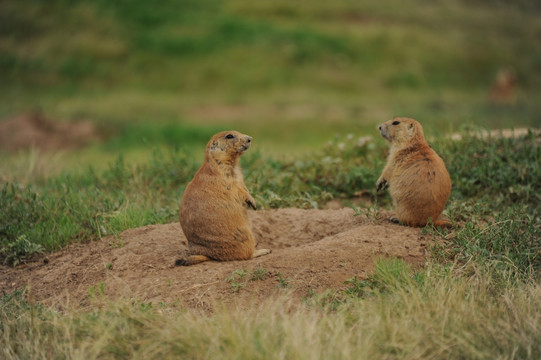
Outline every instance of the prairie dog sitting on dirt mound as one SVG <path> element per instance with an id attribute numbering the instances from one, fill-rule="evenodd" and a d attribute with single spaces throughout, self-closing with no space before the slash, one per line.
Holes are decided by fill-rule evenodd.
<path id="1" fill-rule="evenodd" d="M 424 137 L 422 126 L 414 119 L 398 117 L 379 125 L 381 136 L 391 143 L 390 151 L 386 165 L 376 185 L 378 191 L 388 187 L 396 209 L 398 221 L 408 226 L 425 226 L 431 218 L 435 226 L 449 226 L 450 222 L 438 220 L 451 193 L 451 182 L 449 174 L 443 161 L 427 143 Z"/>
<path id="2" fill-rule="evenodd" d="M 176 265 L 192 265 L 209 260 L 229 261 L 234 260 L 245 260 L 271 253 L 268 249 L 255 250 L 255 240 L 248 217 L 247 206 L 256 209 L 255 201 L 245 186 L 239 160 L 240 156 L 250 147 L 252 138 L 236 131 L 225 131 L 214 135 L 207 144 L 204 163 L 187 187 L 181 201 L 179 218 L 182 229 L 188 241 L 189 249 L 188 258 L 176 260 Z"/>

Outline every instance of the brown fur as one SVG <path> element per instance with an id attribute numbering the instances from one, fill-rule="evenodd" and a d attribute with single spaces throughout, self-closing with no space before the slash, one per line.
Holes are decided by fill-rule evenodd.
<path id="1" fill-rule="evenodd" d="M 379 129 L 382 136 L 391 143 L 391 147 L 386 166 L 377 182 L 377 190 L 388 187 L 395 206 L 398 220 L 405 225 L 414 226 L 425 226 L 431 219 L 435 226 L 450 226 L 449 222 L 438 219 L 443 210 L 451 192 L 451 182 L 449 174 L 443 161 L 427 143 L 425 139 L 422 127 L 416 120 L 408 118 L 395 118 L 380 125 Z"/>
<path id="2" fill-rule="evenodd" d="M 511 105 L 516 103 L 516 92 L 517 78 L 514 70 L 509 68 L 504 68 L 499 70 L 496 77 L 494 82 L 491 87 L 490 94 L 490 102 L 493 104 L 511 104 Z"/>
<path id="3" fill-rule="evenodd" d="M 221 261 L 244 260 L 271 253 L 269 249 L 255 250 L 255 240 L 250 224 L 246 207 L 249 206 L 256 210 L 255 201 L 248 191 L 244 183 L 239 158 L 250 146 L 252 138 L 236 131 L 225 131 L 214 135 L 207 144 L 204 163 L 187 187 L 182 198 L 179 217 L 180 223 L 189 245 L 189 254 L 187 258 L 176 261 L 176 265 L 191 265 L 212 259 Z"/>

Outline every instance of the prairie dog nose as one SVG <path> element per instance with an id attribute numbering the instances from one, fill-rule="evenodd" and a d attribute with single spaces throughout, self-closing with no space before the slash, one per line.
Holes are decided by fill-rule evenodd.
<path id="1" fill-rule="evenodd" d="M 249 143 L 251 143 L 252 139 L 252 137 L 248 136 L 247 135 L 246 141 Z"/>

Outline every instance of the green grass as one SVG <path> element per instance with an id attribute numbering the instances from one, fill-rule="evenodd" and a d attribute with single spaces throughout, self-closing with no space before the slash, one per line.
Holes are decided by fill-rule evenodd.
<path id="1" fill-rule="evenodd" d="M 169 144 L 176 137 L 168 138 L 153 128 L 150 134 L 142 133 L 150 122 L 179 132 L 203 125 L 211 129 L 235 128 L 253 136 L 266 152 L 287 153 L 322 146 L 331 134 L 374 133 L 375 125 L 395 115 L 408 115 L 418 119 L 430 129 L 442 132 L 457 131 L 463 124 L 496 127 L 540 126 L 541 52 L 536 44 L 541 27 L 537 21 L 540 11 L 536 1 L 485 3 L 456 0 L 431 2 L 416 0 L 407 7 L 395 0 L 359 3 L 345 0 L 315 6 L 310 2 L 192 1 L 166 1 L 157 6 L 144 2 L 72 1 L 53 0 L 43 4 L 36 1 L 5 1 L 0 8 L 0 20 L 3 36 L 0 40 L 0 118 L 38 107 L 55 120 L 90 119 L 131 144 L 122 151 L 131 152 L 148 146 L 144 139 Z M 489 88 L 498 70 L 504 67 L 514 67 L 518 79 L 516 103 L 494 106 L 488 103 Z M 102 155 L 111 152 L 110 143 L 96 150 Z"/>
<path id="2" fill-rule="evenodd" d="M 493 220 L 489 220 L 485 225 L 476 225 L 472 222 L 467 222 L 463 227 L 458 229 L 456 236 L 448 246 L 440 249 L 443 253 L 440 259 L 451 258 L 463 263 L 474 260 L 475 262 L 497 270 L 495 274 L 503 277 L 512 276 L 526 279 L 539 277 L 541 270 L 541 220 L 537 209 L 529 213 L 525 206 L 512 206 L 501 212 L 496 213 Z"/>
<path id="3" fill-rule="evenodd" d="M 48 250 L 57 249 L 73 241 L 87 241 L 105 234 L 113 234 L 128 228 L 148 224 L 171 221 L 177 217 L 176 209 L 184 187 L 197 169 L 198 165 L 186 155 L 168 156 L 157 153 L 149 163 L 141 167 L 132 167 L 119 158 L 109 166 L 108 170 L 98 173 L 92 167 L 80 174 L 66 173 L 57 177 L 40 180 L 35 186 L 27 186 L 4 183 L 0 200 L 2 211 L 0 226 L 0 239 L 2 250 L 20 236 L 24 235 L 32 243 L 38 244 Z"/>
<path id="4" fill-rule="evenodd" d="M 352 79 L 342 79 L 344 71 L 359 75 L 375 70 L 384 84 L 399 87 L 414 87 L 450 85 L 459 86 L 488 83 L 498 67 L 506 64 L 516 66 L 526 86 L 540 85 L 527 71 L 537 71 L 539 51 L 531 47 L 526 55 L 527 44 L 535 39 L 539 26 L 535 20 L 537 11 L 525 12 L 513 3 L 494 7 L 480 3 L 468 4 L 458 1 L 427 4 L 420 1 L 406 11 L 394 0 L 388 0 L 375 6 L 344 1 L 312 8 L 311 4 L 291 4 L 283 2 L 265 6 L 244 1 L 224 2 L 165 1 L 159 7 L 143 2 L 136 3 L 96 1 L 89 3 L 75 0 L 69 8 L 62 1 L 13 3 L 3 5 L 3 28 L 10 36 L 4 41 L 3 70 L 10 80 L 22 80 L 40 87 L 51 81 L 56 85 L 99 88 L 112 81 L 121 85 L 136 85 L 144 83 L 159 89 L 185 89 L 194 85 L 197 91 L 216 83 L 221 88 L 238 90 L 242 93 L 247 85 L 263 88 L 286 84 L 317 84 L 321 82 L 341 88 L 363 89 L 364 85 Z M 183 66 L 193 65 L 195 60 L 201 68 L 186 75 Z M 33 53 L 24 52 L 26 48 L 37 43 L 42 45 Z M 230 61 L 241 58 L 245 66 L 240 68 Z M 319 74 L 311 71 L 310 66 L 321 66 Z M 50 17 L 37 17 L 41 11 L 48 11 Z M 59 29 L 57 19 L 69 19 Z M 503 45 L 509 49 L 504 55 L 499 51 Z M 58 46 L 67 41 L 69 46 Z M 300 64 L 309 68 L 296 68 Z M 392 70 L 397 64 L 404 65 Z"/>

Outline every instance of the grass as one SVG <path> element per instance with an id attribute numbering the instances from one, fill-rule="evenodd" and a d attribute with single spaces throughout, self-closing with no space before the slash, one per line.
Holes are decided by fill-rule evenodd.
<path id="1" fill-rule="evenodd" d="M 510 358 L 535 359 L 541 354 L 539 340 L 541 317 L 541 290 L 538 284 L 517 283 L 510 279 L 500 285 L 498 293 L 493 294 L 491 275 L 473 266 L 467 276 L 449 276 L 465 269 L 429 267 L 419 279 L 412 278 L 410 269 L 398 262 L 380 262 L 371 280 L 374 286 L 371 297 L 360 300 L 353 298 L 335 308 L 296 306 L 286 299 L 270 301 L 261 306 L 243 310 L 217 310 L 214 315 L 203 315 L 185 311 L 172 305 L 116 303 L 87 312 L 69 311 L 63 314 L 21 301 L 19 293 L 2 298 L 0 337 L 2 357 L 6 359 L 47 357 L 99 359 L 120 358 L 163 358 L 186 357 L 198 359 L 215 358 L 322 359 L 359 358 L 424 359 L 428 358 L 451 359 L 461 358 L 476 359 Z"/>
<path id="2" fill-rule="evenodd" d="M 0 302 L 0 352 L 5 359 L 45 357 L 92 358 L 163 358 L 178 357 L 201 358 L 370 358 L 447 359 L 538 358 L 541 354 L 538 340 L 540 335 L 541 291 L 538 284 L 541 272 L 539 200 L 540 184 L 538 135 L 531 134 L 517 139 L 465 137 L 461 142 L 439 139 L 433 144 L 448 164 L 454 185 L 447 212 L 452 221 L 461 224 L 454 232 L 445 234 L 446 244 L 431 248 L 431 255 L 424 269 L 414 272 L 402 260 L 378 260 L 375 272 L 366 280 L 354 278 L 347 281 L 345 290 L 309 294 L 302 303 L 286 298 L 267 302 L 246 311 L 217 308 L 212 315 L 196 314 L 174 304 L 104 303 L 102 283 L 88 290 L 102 305 L 86 311 L 68 309 L 61 312 L 26 302 L 23 292 L 4 295 Z M 145 224 L 175 221 L 183 188 L 197 168 L 197 160 L 179 149 L 167 155 L 158 153 L 145 165 L 128 165 L 121 157 L 102 172 L 90 169 L 80 174 L 68 174 L 37 180 L 31 185 L 5 184 L 2 193 L 1 219 L 2 255 L 5 262 L 23 262 L 39 246 L 48 251 L 70 242 L 93 240 L 105 231 L 109 234 Z M 319 151 L 288 160 L 267 157 L 255 152 L 242 157 L 246 182 L 261 207 L 292 206 L 316 207 L 333 197 L 346 200 L 363 188 L 378 204 L 358 214 L 369 216 L 375 211 L 389 206 L 388 194 L 376 198 L 373 187 L 385 160 L 387 145 L 381 140 L 338 137 Z M 237 270 L 227 279 L 234 294 L 250 283 L 265 277 L 265 269 L 244 270 Z M 288 280 L 278 274 L 278 286 L 289 287 Z M 495 165 L 500 169 L 498 175 L 492 173 Z"/>
<path id="3" fill-rule="evenodd" d="M 38 182 L 35 187 L 4 183 L 0 200 L 3 209 L 0 224 L 0 238 L 3 248 L 20 235 L 25 235 L 30 242 L 39 244 L 48 250 L 58 249 L 71 241 L 87 241 L 105 233 L 111 234 L 144 223 L 150 224 L 162 221 L 170 221 L 177 216 L 176 209 L 181 191 L 195 171 L 197 165 L 186 157 L 180 156 L 164 167 L 162 162 L 167 156 L 160 157 L 156 154 L 154 160 L 144 166 L 145 170 L 130 167 L 119 157 L 108 169 L 99 175 L 91 168 L 79 175 L 66 174 Z"/>
<path id="4" fill-rule="evenodd" d="M 541 265 L 539 202 L 539 138 L 531 134 L 519 139 L 466 137 L 458 142 L 441 139 L 434 144 L 452 169 L 454 188 L 448 209 L 451 221 L 463 223 L 452 233 L 439 234 L 427 229 L 428 234 L 447 237 L 446 243 L 432 248 L 425 269 L 415 271 L 398 259 L 377 260 L 373 274 L 366 279 L 351 278 L 344 291 L 311 292 L 301 303 L 288 298 L 270 300 L 250 309 L 234 310 L 217 306 L 213 315 L 191 312 L 176 304 L 106 303 L 103 282 L 89 289 L 89 293 L 102 305 L 86 310 L 65 309 L 61 312 L 25 301 L 24 291 L 4 295 L 0 300 L 0 355 L 6 359 L 47 357 L 100 358 L 311 358 L 474 359 L 512 358 L 533 359 L 540 357 Z M 67 174 L 25 187 L 6 184 L 2 197 L 6 202 L 2 208 L 3 257 L 7 262 L 24 261 L 33 246 L 48 244 L 26 243 L 31 239 L 57 239 L 64 233 L 63 243 L 95 238 L 100 231 L 115 232 L 142 224 L 171 221 L 176 215 L 177 200 L 161 207 L 175 192 L 180 199 L 183 184 L 195 170 L 195 161 L 180 151 L 168 156 L 157 156 L 144 166 L 129 166 L 121 158 L 101 173 L 90 170 L 77 176 Z M 324 203 L 328 197 L 349 198 L 356 190 L 366 188 L 376 202 L 376 194 L 371 190 L 385 159 L 385 144 L 379 140 L 335 138 L 324 150 L 290 161 L 265 158 L 260 154 L 246 154 L 243 162 L 248 188 L 272 191 L 255 190 L 262 207 L 304 205 L 309 207 Z M 239 269 L 226 279 L 233 293 L 266 276 L 266 269 Z M 377 199 L 377 205 L 358 214 L 369 216 L 390 203 L 386 195 Z M 86 221 L 92 225 L 70 238 L 67 228 Z M 278 273 L 278 287 L 289 287 L 288 280 Z M 489 163 L 498 165 L 501 175 L 495 176 Z M 13 255 L 13 250 L 21 244 L 24 251 Z M 95 216 L 97 208 L 104 210 Z"/>
<path id="5" fill-rule="evenodd" d="M 246 287 L 250 281 L 261 281 L 265 279 L 267 275 L 267 271 L 263 268 L 257 268 L 252 270 L 251 274 L 248 277 L 249 272 L 244 269 L 240 269 L 233 271 L 230 276 L 226 277 L 225 281 L 229 283 L 231 287 L 231 291 L 235 293 L 240 291 L 241 289 Z M 278 279 L 281 279 L 280 274 Z"/>
<path id="6" fill-rule="evenodd" d="M 467 262 L 475 258 L 475 262 L 498 270 L 494 273 L 504 276 L 512 275 L 526 279 L 539 277 L 541 270 L 541 224 L 537 210 L 531 214 L 522 206 L 520 207 L 511 207 L 495 215 L 493 220 L 489 220 L 486 224 L 475 226 L 473 222 L 468 222 L 456 232 L 456 236 L 453 240 L 453 246 L 442 249 L 444 253 L 443 258 L 454 258 L 460 262 Z"/>

